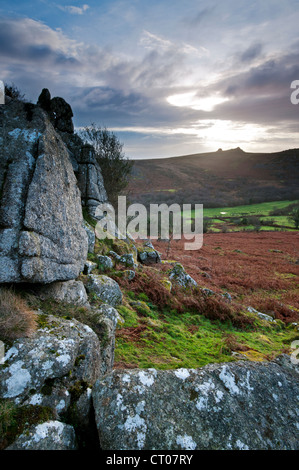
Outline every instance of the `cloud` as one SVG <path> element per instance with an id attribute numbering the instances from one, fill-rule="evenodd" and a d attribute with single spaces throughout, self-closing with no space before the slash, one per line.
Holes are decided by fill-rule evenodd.
<path id="1" fill-rule="evenodd" d="M 242 62 L 249 62 L 261 55 L 262 49 L 262 45 L 261 43 L 257 43 L 252 45 L 242 53 L 240 58 Z"/>
<path id="2" fill-rule="evenodd" d="M 189 27 L 197 28 L 200 25 L 212 14 L 216 6 L 212 6 L 201 9 L 197 14 L 183 18 L 183 23 Z"/>
<path id="3" fill-rule="evenodd" d="M 229 77 L 222 81 L 222 87 L 225 88 L 228 94 L 233 94 L 236 96 L 246 96 L 250 95 L 253 97 L 264 96 L 272 96 L 273 98 L 284 95 L 289 92 L 290 83 L 297 77 L 299 77 L 299 53 L 283 54 L 266 58 L 259 66 L 252 67 L 248 70 L 240 73 L 236 72 L 233 76 Z"/>
<path id="4" fill-rule="evenodd" d="M 227 44 L 215 42 L 217 38 L 214 32 L 194 38 L 195 27 L 192 33 L 174 35 L 149 22 L 146 29 L 134 29 L 134 46 L 130 40 L 119 49 L 119 37 L 116 33 L 111 46 L 84 43 L 84 29 L 80 29 L 79 40 L 72 39 L 60 29 L 54 29 L 39 21 L 28 18 L 2 18 L 0 22 L 0 57 L 3 73 L 2 80 L 15 82 L 30 99 L 36 100 L 42 88 L 48 87 L 53 95 L 63 96 L 73 107 L 75 125 L 82 126 L 95 122 L 130 135 L 134 132 L 144 139 L 147 134 L 156 139 L 164 137 L 170 142 L 178 144 L 180 135 L 182 148 L 191 150 L 191 144 L 213 142 L 212 134 L 233 137 L 236 128 L 235 136 L 247 142 L 244 136 L 249 129 L 253 138 L 260 141 L 270 135 L 271 129 L 282 140 L 282 128 L 285 135 L 293 136 L 298 118 L 298 107 L 290 104 L 290 83 L 299 77 L 299 53 L 295 43 L 283 54 L 283 49 L 270 49 L 267 38 L 257 39 L 253 42 L 245 41 L 243 35 L 237 45 L 230 35 L 226 37 Z M 198 24 L 207 18 L 209 11 L 202 11 L 193 18 Z M 209 51 L 201 46 L 203 36 Z M 222 24 L 217 24 L 217 35 L 222 29 Z M 257 132 L 258 125 L 266 131 Z M 176 148 L 170 145 L 171 152 Z M 183 25 L 179 19 L 176 24 Z M 83 5 L 79 10 L 84 12 Z"/>
<path id="5" fill-rule="evenodd" d="M 151 50 L 155 50 L 159 52 L 164 52 L 182 54 L 187 56 L 189 55 L 195 57 L 195 56 L 200 57 L 209 54 L 209 50 L 202 46 L 198 48 L 190 44 L 183 42 L 178 44 L 165 38 L 163 38 L 148 31 L 144 30 L 140 39 L 139 44 L 145 48 Z"/>
<path id="6" fill-rule="evenodd" d="M 3 67 L 12 74 L 12 69 L 21 71 L 21 76 L 30 75 L 34 69 L 34 80 L 39 79 L 41 83 L 45 80 L 61 86 L 65 90 L 68 84 L 70 90 L 79 87 L 108 87 L 121 92 L 128 97 L 133 97 L 136 90 L 148 97 L 161 99 L 161 91 L 176 84 L 178 80 L 184 79 L 187 69 L 184 65 L 186 59 L 197 51 L 190 46 L 187 50 L 185 45 L 178 47 L 172 42 L 148 32 L 142 35 L 145 47 L 145 53 L 138 57 L 122 55 L 96 45 L 91 45 L 71 39 L 60 30 L 54 30 L 41 22 L 28 18 L 1 18 L 0 23 L 0 59 Z M 16 77 L 12 76 L 12 81 L 17 82 Z M 132 104 L 135 105 L 135 99 Z"/>
<path id="7" fill-rule="evenodd" d="M 290 99 L 291 92 L 290 85 L 292 81 L 299 78 L 299 55 L 297 51 L 290 50 L 290 52 L 273 54 L 264 57 L 260 55 L 256 66 L 250 66 L 250 61 L 245 68 L 235 63 L 231 70 L 227 70 L 210 83 L 207 82 L 204 86 L 187 90 L 189 94 L 193 91 L 192 99 L 187 103 L 190 107 L 203 98 L 207 98 L 216 104 L 210 108 L 209 115 L 211 119 L 220 119 L 252 123 L 262 125 L 279 125 L 283 122 L 288 122 L 288 127 L 291 122 L 298 121 L 298 107 L 291 104 Z M 218 97 L 227 99 L 217 103 Z M 202 112 L 199 117 L 204 119 Z"/>
<path id="8" fill-rule="evenodd" d="M 64 57 L 66 63 L 70 60 L 73 64 L 79 61 L 75 54 L 79 44 L 64 35 L 61 31 L 52 29 L 40 22 L 28 18 L 22 19 L 17 19 L 5 18 L 0 20 L 0 41 L 1 47 L 0 52 L 0 56 L 3 61 L 4 57 L 8 62 L 16 62 L 41 61 L 46 62 L 58 60 L 60 63 Z"/>
<path id="9" fill-rule="evenodd" d="M 176 88 L 178 82 L 184 79 L 186 73 L 185 60 L 190 53 L 186 54 L 184 47 L 178 48 L 172 42 L 149 33 L 144 36 L 152 43 L 152 47 L 146 47 L 143 55 L 139 57 L 125 56 L 116 53 L 111 49 L 105 49 L 95 45 L 91 45 L 71 39 L 60 30 L 54 30 L 41 22 L 27 18 L 16 19 L 4 18 L 0 20 L 0 58 L 4 70 L 8 71 L 5 80 L 17 83 L 22 89 L 24 84 L 27 98 L 36 100 L 42 88 L 48 87 L 52 95 L 63 96 L 73 107 L 77 126 L 99 120 L 110 126 L 125 124 L 134 126 L 138 123 L 146 126 L 161 125 L 175 123 L 180 126 L 184 118 L 188 119 L 193 116 L 194 110 L 173 110 L 166 99 L 169 94 L 169 87 Z"/>
<path id="10" fill-rule="evenodd" d="M 58 8 L 71 14 L 77 15 L 81 15 L 90 8 L 88 4 L 85 4 L 81 6 L 83 7 L 69 6 L 60 6 L 59 4 Z"/>
<path id="11" fill-rule="evenodd" d="M 170 49 L 174 46 L 172 42 L 157 35 L 153 34 L 148 31 L 144 30 L 142 35 L 140 39 L 140 45 L 144 46 L 145 48 L 152 49 L 157 49 L 165 51 Z"/>

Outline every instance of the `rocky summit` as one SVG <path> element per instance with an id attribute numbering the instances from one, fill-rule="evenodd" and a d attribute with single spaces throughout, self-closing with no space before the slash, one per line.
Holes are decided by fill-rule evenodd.
<path id="1" fill-rule="evenodd" d="M 14 282 L 49 283 L 54 281 L 75 279 L 83 269 L 90 243 L 86 228 L 83 223 L 82 204 L 92 212 L 99 203 L 106 201 L 107 197 L 100 171 L 93 154 L 73 132 L 72 126 L 67 125 L 63 126 L 63 102 L 54 101 L 59 108 L 59 126 L 41 106 L 31 105 L 28 117 L 28 104 L 12 100 L 0 108 L 1 140 L 1 149 L 0 168 L 1 172 L 0 217 L 0 283 Z M 69 106 L 66 102 L 66 115 L 71 119 Z M 53 103 L 51 109 L 55 108 Z"/>
<path id="2" fill-rule="evenodd" d="M 2 145 L 1 168 L 2 187 L 0 215 L 0 244 L 1 248 L 0 263 L 0 282 L 22 282 L 47 283 L 59 280 L 67 280 L 76 278 L 82 269 L 87 254 L 88 240 L 84 229 L 80 194 L 76 179 L 66 146 L 51 124 L 44 112 L 37 107 L 30 122 L 26 120 L 26 114 L 20 103 L 11 103 L 1 112 Z"/>

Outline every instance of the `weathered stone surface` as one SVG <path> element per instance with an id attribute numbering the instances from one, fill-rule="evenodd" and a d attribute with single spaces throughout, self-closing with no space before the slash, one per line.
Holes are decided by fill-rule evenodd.
<path id="1" fill-rule="evenodd" d="M 196 287 L 197 285 L 196 281 L 189 275 L 186 272 L 184 268 L 180 263 L 176 263 L 175 265 L 170 272 L 169 277 L 170 281 L 184 288 Z"/>
<path id="2" fill-rule="evenodd" d="M 91 262 L 93 261 L 86 260 L 84 267 L 83 274 L 88 275 L 86 274 L 91 274 L 93 270 L 95 270 L 97 267 L 97 263 Z"/>
<path id="3" fill-rule="evenodd" d="M 43 286 L 39 289 L 38 294 L 42 299 L 51 298 L 57 301 L 61 301 L 67 303 L 85 306 L 89 305 L 88 300 L 87 294 L 83 283 L 80 281 L 71 280 L 71 281 L 60 282 L 56 282 Z"/>
<path id="4" fill-rule="evenodd" d="M 101 301 L 110 305 L 114 307 L 122 303 L 122 293 L 118 283 L 109 277 L 105 275 L 95 275 L 91 274 L 88 278 L 88 282 L 86 288 L 88 292 L 93 293 L 98 296 Z"/>
<path id="5" fill-rule="evenodd" d="M 113 268 L 113 263 L 110 257 L 109 257 L 105 255 L 98 255 L 97 258 L 99 266 L 100 269 L 105 270 L 103 271 L 109 270 Z"/>
<path id="6" fill-rule="evenodd" d="M 63 98 L 59 97 L 53 97 L 50 102 L 50 116 L 53 126 L 58 130 L 62 132 L 72 133 L 74 132 L 74 128 L 72 120 L 73 114 L 71 107 Z"/>
<path id="7" fill-rule="evenodd" d="M 65 320 L 51 315 L 47 316 L 40 313 L 39 322 L 43 325 L 31 338 L 21 338 L 15 341 L 6 353 L 0 371 L 0 398 L 12 400 L 19 405 L 23 404 L 49 406 L 55 411 L 57 418 L 68 411 L 70 406 L 75 406 L 79 397 L 85 396 L 86 401 L 90 404 L 90 390 L 96 380 L 100 377 L 102 368 L 101 345 L 97 336 L 92 329 L 75 320 Z"/>
<path id="8" fill-rule="evenodd" d="M 76 180 L 65 147 L 60 139 L 51 133 L 52 129 L 48 128 L 39 147 L 39 153 L 34 174 L 29 189 L 25 209 L 24 226 L 29 230 L 34 232 L 35 246 L 36 251 L 33 255 L 28 253 L 27 256 L 34 256 L 25 262 L 25 270 L 22 265 L 22 273 L 25 278 L 33 282 L 50 282 L 54 280 L 63 280 L 74 279 L 82 271 L 87 254 L 88 241 L 86 233 L 82 226 L 83 220 L 81 206 L 80 194 L 76 184 Z M 44 237 L 49 240 L 48 247 L 49 251 L 43 252 Z M 40 249 L 40 256 L 44 262 L 41 267 L 38 258 Z M 46 269 L 47 260 L 51 261 L 50 270 Z M 26 249 L 26 244 L 22 249 L 22 255 Z M 51 248 L 51 244 L 55 246 L 55 250 Z M 75 271 L 77 275 L 73 276 Z"/>
<path id="9" fill-rule="evenodd" d="M 76 450 L 77 448 L 75 432 L 73 427 L 59 421 L 50 421 L 34 426 L 25 433 L 19 436 L 13 444 L 6 448 L 6 450 Z"/>
<path id="10" fill-rule="evenodd" d="M 135 268 L 139 265 L 135 262 L 134 254 L 132 253 L 125 253 L 121 255 L 120 255 L 113 251 L 109 251 L 110 257 L 111 255 L 115 262 L 115 264 L 122 264 L 126 267 L 130 267 Z"/>
<path id="11" fill-rule="evenodd" d="M 120 263 L 127 267 L 137 267 L 137 266 L 134 261 L 134 255 L 130 253 L 131 254 L 125 254 L 121 256 L 120 257 L 118 261 Z"/>
<path id="12" fill-rule="evenodd" d="M 262 313 L 258 311 L 252 307 L 248 307 L 247 310 L 251 313 L 253 313 L 257 315 L 260 319 L 270 322 L 275 322 L 274 318 L 269 315 Z"/>
<path id="13" fill-rule="evenodd" d="M 0 282 L 4 283 L 5 282 L 18 282 L 20 278 L 19 273 L 19 266 L 18 261 L 17 259 L 13 259 L 9 256 L 0 256 Z"/>
<path id="14" fill-rule="evenodd" d="M 212 290 L 208 288 L 201 288 L 200 290 L 205 297 L 210 297 L 216 294 L 215 293 L 213 290 Z"/>
<path id="15" fill-rule="evenodd" d="M 92 226 L 85 221 L 83 226 L 87 234 L 88 238 L 88 252 L 90 253 L 94 253 L 95 241 L 95 232 Z"/>
<path id="16" fill-rule="evenodd" d="M 115 308 L 110 305 L 106 304 L 102 304 L 93 314 L 93 319 L 97 324 L 97 334 L 99 335 L 102 349 L 101 374 L 103 375 L 107 373 L 112 371 L 113 366 L 114 362 L 115 344 L 115 333 L 117 326 L 122 324 L 124 321 Z"/>
<path id="17" fill-rule="evenodd" d="M 112 450 L 137 450 L 141 449 L 168 450 L 251 450 L 270 449 L 298 450 L 298 427 L 299 413 L 297 407 L 299 388 L 298 366 L 291 364 L 289 356 L 284 356 L 273 362 L 267 363 L 239 362 L 209 365 L 200 369 L 154 370 L 116 370 L 97 381 L 93 389 L 93 401 L 95 409 L 96 421 L 102 448 Z"/>
<path id="18" fill-rule="evenodd" d="M 232 297 L 230 293 L 226 292 L 223 294 L 222 293 L 222 297 L 229 303 L 233 302 L 232 301 Z"/>
<path id="19" fill-rule="evenodd" d="M 24 155 L 21 156 L 17 156 L 17 159 L 11 162 L 8 167 L 3 187 L 3 192 L 1 202 L 0 216 L 1 226 L 9 228 L 19 228 L 21 227 L 24 214 L 24 202 L 35 164 L 35 159 L 29 151 L 25 151 L 28 144 L 24 137 L 23 143 L 24 151 Z M 22 136 L 21 131 L 18 136 Z"/>
<path id="20" fill-rule="evenodd" d="M 33 105 L 30 123 L 20 103 L 13 103 L 0 112 L 1 136 L 2 143 L 0 155 L 1 178 L 3 182 L 0 204 L 0 245 L 2 249 L 0 253 L 0 283 L 15 282 L 49 283 L 54 281 L 75 279 L 83 269 L 87 253 L 87 236 L 83 226 L 83 220 L 80 193 L 66 146 L 55 131 L 41 108 Z"/>
<path id="21" fill-rule="evenodd" d="M 151 242 L 150 241 L 146 241 L 143 245 L 142 247 L 137 247 L 137 258 L 142 264 L 149 265 L 157 263 L 161 263 L 161 259 L 160 255 L 154 248 Z"/>
<path id="22" fill-rule="evenodd" d="M 121 272 L 124 277 L 125 278 L 130 281 L 134 279 L 135 277 L 135 271 L 131 270 L 126 270 Z"/>
<path id="23" fill-rule="evenodd" d="M 104 183 L 100 167 L 96 160 L 93 147 L 86 145 L 82 145 L 81 152 L 78 156 L 78 170 L 77 175 L 78 185 L 81 192 L 82 203 L 87 209 L 90 215 L 96 219 L 98 218 L 97 213 L 98 204 L 107 202 L 107 194 L 104 185 Z"/>
<path id="24" fill-rule="evenodd" d="M 0 252 L 4 255 L 9 255 L 11 251 L 17 249 L 18 245 L 18 230 L 14 228 L 7 228 L 9 229 L 4 229 L 0 230 Z"/>

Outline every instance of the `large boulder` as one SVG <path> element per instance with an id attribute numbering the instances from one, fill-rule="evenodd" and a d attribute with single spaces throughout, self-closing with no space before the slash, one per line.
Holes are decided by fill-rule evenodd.
<path id="1" fill-rule="evenodd" d="M 51 111 L 51 96 L 50 91 L 46 88 L 44 88 L 40 94 L 37 103 L 37 105 L 47 112 L 48 113 L 52 112 Z"/>
<path id="2" fill-rule="evenodd" d="M 197 282 L 188 274 L 186 272 L 182 264 L 178 263 L 176 263 L 169 273 L 169 278 L 171 282 L 180 286 L 186 289 L 187 288 L 192 288 L 197 286 Z"/>
<path id="3" fill-rule="evenodd" d="M 119 255 L 113 251 L 110 251 L 109 254 L 114 258 L 115 262 L 115 264 L 121 264 L 128 268 L 131 267 L 131 268 L 135 268 L 138 266 L 136 262 L 135 264 L 134 254 L 132 253 L 127 253 L 120 255 Z"/>
<path id="4" fill-rule="evenodd" d="M 97 381 L 93 389 L 93 400 L 98 431 L 102 449 L 117 450 L 246 450 L 272 449 L 277 450 L 298 450 L 298 409 L 296 408 L 299 392 L 298 366 L 292 364 L 289 356 L 282 356 L 276 361 L 268 363 L 239 362 L 209 365 L 200 369 L 154 370 L 116 370 Z"/>
<path id="5" fill-rule="evenodd" d="M 88 277 L 88 281 L 86 287 L 87 291 L 92 294 L 96 295 L 103 303 L 106 303 L 114 307 L 122 303 L 122 293 L 120 288 L 117 282 L 111 278 L 105 275 L 96 275 L 90 274 Z"/>
<path id="6" fill-rule="evenodd" d="M 40 94 L 36 105 L 46 111 L 55 129 L 61 132 L 66 133 L 73 134 L 74 130 L 73 121 L 72 122 L 73 115 L 72 108 L 63 98 L 59 97 L 55 97 L 51 99 L 50 91 L 45 87 Z"/>
<path id="7" fill-rule="evenodd" d="M 107 194 L 105 188 L 100 166 L 97 161 L 94 150 L 92 146 L 83 142 L 79 135 L 74 134 L 74 128 L 72 119 L 73 113 L 70 105 L 62 97 L 55 97 L 51 99 L 51 95 L 48 89 L 43 89 L 38 99 L 37 105 L 47 112 L 49 118 L 55 129 L 59 134 L 67 148 L 70 160 L 77 178 L 79 188 L 81 193 L 82 205 L 85 206 L 88 212 L 94 219 L 98 218 L 96 214 L 98 205 L 107 201 Z M 89 244 L 89 249 L 93 247 Z"/>
<path id="8" fill-rule="evenodd" d="M 146 265 L 150 265 L 158 263 L 161 263 L 161 259 L 160 255 L 155 249 L 149 239 L 141 246 L 137 247 L 137 258 L 142 264 Z"/>
<path id="9" fill-rule="evenodd" d="M 35 415 L 39 420 L 37 427 L 27 422 L 21 436 L 17 436 L 13 444 L 10 440 L 9 449 L 47 450 L 72 449 L 76 446 L 73 427 L 63 424 L 67 423 L 74 426 L 79 446 L 89 446 L 90 442 L 98 446 L 98 439 L 94 427 L 94 419 L 91 393 L 95 380 L 112 371 L 114 361 L 115 333 L 118 324 L 125 322 L 116 309 L 109 305 L 103 304 L 98 308 L 85 308 L 85 318 L 92 328 L 74 319 L 68 320 L 50 315 L 46 315 L 39 311 L 37 320 L 39 328 L 31 337 L 21 338 L 5 346 L 6 353 L 0 364 L 0 398 L 2 402 L 29 410 L 36 409 Z M 49 419 L 49 411 L 55 422 L 43 423 Z"/>
<path id="10" fill-rule="evenodd" d="M 74 128 L 72 120 L 73 114 L 71 107 L 63 98 L 59 97 L 53 97 L 50 102 L 50 117 L 53 124 L 56 129 L 62 132 L 72 133 L 74 132 Z"/>
<path id="11" fill-rule="evenodd" d="M 49 283 L 56 281 L 75 279 L 83 269 L 87 255 L 88 243 L 87 235 L 83 227 L 83 222 L 80 192 L 66 146 L 54 129 L 45 113 L 39 107 L 33 108 L 31 122 L 27 120 L 25 112 L 20 103 L 13 103 L 0 112 L 1 136 L 1 144 L 0 164 L 2 187 L 0 199 L 0 283 L 15 282 Z M 18 112 L 13 108 L 19 106 Z"/>
<path id="12" fill-rule="evenodd" d="M 112 269 L 113 267 L 113 262 L 111 258 L 105 255 L 97 255 L 98 265 L 100 270 L 104 271 L 108 271 Z"/>
<path id="13" fill-rule="evenodd" d="M 60 281 L 45 285 L 44 285 L 38 289 L 38 296 L 43 299 L 47 299 L 50 298 L 61 302 L 84 306 L 88 306 L 89 304 L 87 294 L 84 285 L 81 281 L 69 280 L 71 281 L 60 282 Z"/>

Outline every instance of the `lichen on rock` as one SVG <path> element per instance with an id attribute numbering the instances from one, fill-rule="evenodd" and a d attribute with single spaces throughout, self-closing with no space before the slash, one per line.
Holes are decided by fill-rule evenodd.
<path id="1" fill-rule="evenodd" d="M 76 179 L 66 146 L 50 122 L 46 114 L 38 107 L 33 106 L 32 119 L 28 122 L 25 109 L 22 110 L 21 103 L 12 103 L 0 111 L 0 121 L 6 125 L 1 126 L 1 138 L 6 144 L 2 147 L 1 164 L 5 166 L 2 184 L 2 193 L 0 211 L 0 244 L 4 249 L 0 254 L 0 283 L 15 282 L 48 283 L 55 281 L 75 279 L 82 271 L 87 253 L 87 236 L 83 226 L 81 199 Z M 17 107 L 20 111 L 18 118 L 18 129 L 15 126 L 13 117 Z"/>
<path id="2" fill-rule="evenodd" d="M 117 282 L 111 278 L 105 275 L 96 275 L 90 274 L 88 277 L 88 282 L 86 286 L 87 290 L 90 294 L 94 294 L 97 297 L 104 303 L 106 303 L 114 307 L 122 303 L 122 299 L 123 295 L 121 290 Z"/>
<path id="3" fill-rule="evenodd" d="M 161 259 L 160 255 L 155 249 L 152 244 L 149 240 L 145 241 L 142 246 L 138 246 L 137 249 L 137 258 L 142 264 L 146 265 L 150 265 L 158 263 L 161 263 Z"/>
<path id="4" fill-rule="evenodd" d="M 182 264 L 178 263 L 176 263 L 169 273 L 169 280 L 174 283 L 184 288 L 190 288 L 197 287 L 197 282 L 188 274 L 186 272 Z"/>
<path id="5" fill-rule="evenodd" d="M 19 436 L 11 445 L 6 448 L 6 450 L 76 450 L 77 448 L 76 437 L 74 428 L 70 425 L 57 421 L 52 420 L 32 427 L 25 433 Z"/>
<path id="6" fill-rule="evenodd" d="M 156 370 L 150 369 L 116 370 L 97 381 L 93 389 L 93 401 L 95 409 L 96 421 L 102 448 L 112 450 L 120 449 L 127 450 L 239 450 L 247 449 L 252 450 L 298 450 L 298 410 L 296 410 L 296 398 L 299 392 L 298 370 L 291 364 L 290 357 L 284 355 L 270 363 L 238 362 L 222 364 L 212 364 L 199 369 Z"/>

